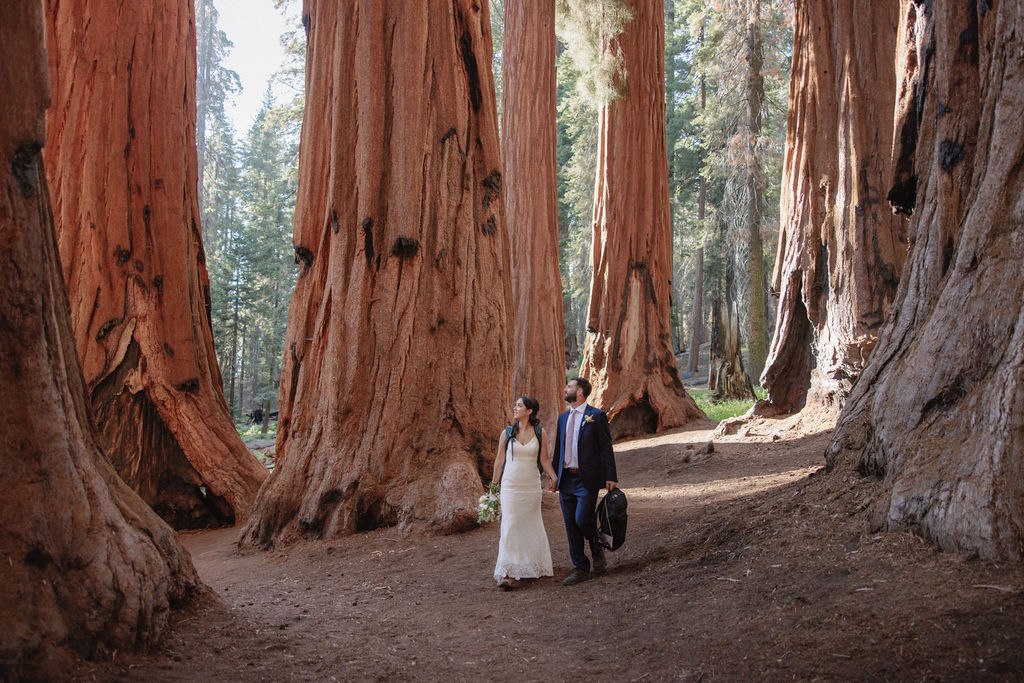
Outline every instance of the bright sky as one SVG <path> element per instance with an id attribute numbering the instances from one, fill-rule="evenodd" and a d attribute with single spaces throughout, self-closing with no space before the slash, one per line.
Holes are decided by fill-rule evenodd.
<path id="1" fill-rule="evenodd" d="M 272 0 L 215 0 L 214 4 L 219 14 L 219 26 L 234 45 L 227 58 L 225 66 L 237 72 L 241 80 L 242 92 L 236 95 L 234 103 L 228 102 L 227 112 L 233 123 L 237 134 L 244 135 L 252 124 L 262 103 L 268 80 L 272 74 L 280 69 L 285 55 L 278 40 L 286 27 L 285 18 L 274 8 Z"/>

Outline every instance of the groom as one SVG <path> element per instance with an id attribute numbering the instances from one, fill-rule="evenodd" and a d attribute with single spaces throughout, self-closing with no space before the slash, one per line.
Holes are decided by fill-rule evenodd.
<path id="1" fill-rule="evenodd" d="M 585 403 L 592 387 L 585 378 L 576 377 L 570 380 L 565 388 L 564 398 L 571 408 L 559 416 L 555 437 L 553 466 L 559 478 L 553 488 L 558 490 L 574 568 L 562 584 L 573 585 L 591 577 L 591 563 L 584 551 L 584 540 L 589 541 L 595 574 L 603 572 L 606 566 L 603 550 L 595 541 L 597 531 L 595 509 L 599 490 L 604 486 L 611 492 L 617 485 L 617 476 L 608 419 L 604 412 Z"/>

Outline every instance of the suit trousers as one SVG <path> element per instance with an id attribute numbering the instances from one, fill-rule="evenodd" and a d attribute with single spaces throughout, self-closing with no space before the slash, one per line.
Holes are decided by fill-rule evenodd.
<path id="1" fill-rule="evenodd" d="M 584 551 L 584 540 L 589 541 L 592 556 L 602 553 L 602 548 L 596 544 L 596 506 L 598 491 L 586 488 L 577 474 L 563 473 L 559 487 L 560 503 L 569 543 L 571 561 L 575 567 L 585 571 L 590 571 L 590 561 Z"/>

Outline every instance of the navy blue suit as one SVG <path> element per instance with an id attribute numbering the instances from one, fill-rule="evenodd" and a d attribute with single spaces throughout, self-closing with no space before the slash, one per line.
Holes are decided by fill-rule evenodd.
<path id="1" fill-rule="evenodd" d="M 601 548 L 595 543 L 596 529 L 595 509 L 599 490 L 605 486 L 607 481 L 617 481 L 616 469 L 608 419 L 604 412 L 587 404 L 580 425 L 577 444 L 578 474 L 563 472 L 566 446 L 565 431 L 569 410 L 558 417 L 552 464 L 558 476 L 557 486 L 569 543 L 571 559 L 575 567 L 585 571 L 590 571 L 590 561 L 584 553 L 584 540 L 590 541 L 592 555 L 601 553 Z"/>

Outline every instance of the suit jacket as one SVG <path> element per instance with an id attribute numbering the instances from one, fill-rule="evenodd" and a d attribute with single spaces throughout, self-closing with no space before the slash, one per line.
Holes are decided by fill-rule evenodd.
<path id="1" fill-rule="evenodd" d="M 584 411 L 583 421 L 579 430 L 577 448 L 579 464 L 579 475 L 586 488 L 596 490 L 603 488 L 607 481 L 617 481 L 616 469 L 608 419 L 604 412 L 588 404 Z M 553 459 L 553 466 L 561 483 L 566 444 L 564 436 L 569 410 L 559 416 L 556 430 Z"/>

